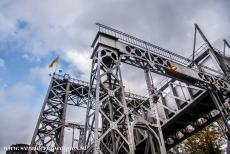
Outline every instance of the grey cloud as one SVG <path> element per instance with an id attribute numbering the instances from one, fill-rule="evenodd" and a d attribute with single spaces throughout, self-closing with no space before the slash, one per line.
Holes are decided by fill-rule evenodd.
<path id="1" fill-rule="evenodd" d="M 0 22 L 4 24 L 0 28 L 1 35 L 0 42 L 10 36 L 18 40 L 26 40 L 24 46 L 29 46 L 29 50 L 24 51 L 34 55 L 35 57 L 46 56 L 49 51 L 56 49 L 63 50 L 62 54 L 67 54 L 66 51 L 73 50 L 77 52 L 85 52 L 91 50 L 90 46 L 98 29 L 94 23 L 99 22 L 136 36 L 160 46 L 186 56 L 192 54 L 192 44 L 194 28 L 194 22 L 198 23 L 211 42 L 227 37 L 229 40 L 230 30 L 230 14 L 229 10 L 230 2 L 227 0 L 208 0 L 204 1 L 196 0 L 180 0 L 176 1 L 170 0 L 141 0 L 143 1 L 125 0 L 112 1 L 104 0 L 80 0 L 82 1 L 68 0 L 64 1 L 60 0 L 54 0 L 42 2 L 38 1 L 32 1 L 26 0 L 16 1 L 0 0 Z M 0 134 L 1 142 L 1 146 L 17 142 L 27 142 L 31 136 L 34 126 L 38 112 L 36 109 L 36 114 L 29 110 L 24 108 L 14 109 L 15 105 L 5 111 L 0 109 L 0 115 L 4 121 L 0 125 L 3 131 Z M 144 81 L 143 76 L 133 71 L 124 77 L 126 83 L 130 82 L 129 86 L 141 94 L 145 94 L 142 90 L 147 86 L 143 85 L 144 86 L 134 87 L 139 83 Z M 27 20 L 31 27 L 25 31 L 14 34 L 16 21 L 19 19 Z M 71 65 L 74 65 L 73 61 L 66 61 Z M 19 116 L 17 119 L 15 115 Z"/>
<path id="2" fill-rule="evenodd" d="M 194 27 L 193 23 L 197 22 L 201 27 L 205 33 L 211 33 L 210 42 L 215 41 L 218 37 L 229 34 L 228 29 L 222 30 L 218 30 L 225 34 L 220 35 L 217 29 L 214 33 L 212 28 L 224 28 L 220 25 L 224 23 L 229 26 L 229 22 L 223 20 L 227 19 L 228 12 L 226 8 L 227 2 L 223 1 L 217 2 L 212 0 L 203 2 L 199 1 L 163 1 L 123 1 L 113 2 L 97 1 L 96 4 L 92 4 L 86 5 L 86 9 L 84 11 L 84 15 L 77 19 L 76 22 L 79 25 L 84 25 L 84 27 L 89 27 L 88 30 L 92 27 L 95 20 L 105 24 L 135 35 L 151 42 L 158 44 L 163 47 L 174 50 L 174 52 L 182 53 L 187 52 L 187 56 L 191 54 L 192 48 L 192 43 Z M 214 23 L 218 25 L 214 27 Z M 91 41 L 92 37 L 90 39 L 86 39 Z"/>
<path id="3" fill-rule="evenodd" d="M 211 0 L 205 1 L 193 1 L 185 0 L 174 1 L 166 0 L 158 1 L 156 0 L 152 1 L 148 0 L 138 1 L 127 0 L 123 1 L 107 1 L 103 0 L 95 1 L 75 1 L 69 0 L 64 2 L 62 1 L 48 1 L 42 4 L 36 1 L 36 5 L 26 0 L 22 2 L 15 2 L 10 5 L 5 4 L 3 9 L 2 14 L 9 18 L 13 18 L 17 19 L 22 16 L 31 23 L 31 28 L 29 37 L 33 34 L 34 39 L 43 43 L 44 47 L 42 50 L 51 50 L 56 48 L 60 48 L 64 50 L 74 49 L 83 50 L 88 49 L 95 35 L 97 29 L 94 23 L 97 21 L 135 35 L 141 38 L 166 48 L 171 49 L 181 54 L 185 51 L 187 56 L 192 52 L 193 23 L 196 22 L 200 24 L 205 33 L 210 34 L 211 41 L 214 41 L 220 37 L 229 35 L 227 28 L 230 24 L 228 18 L 230 13 L 227 9 L 230 3 L 226 1 L 215 1 Z M 223 33 L 221 36 L 218 31 Z"/>

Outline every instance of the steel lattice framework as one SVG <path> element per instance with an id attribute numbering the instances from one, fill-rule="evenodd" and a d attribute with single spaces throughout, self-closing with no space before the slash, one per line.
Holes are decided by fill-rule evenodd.
<path id="1" fill-rule="evenodd" d="M 152 153 L 164 153 L 172 147 L 219 118 L 222 117 L 226 125 L 227 135 L 230 129 L 226 121 L 229 117 L 229 106 L 230 90 L 229 70 L 230 62 L 229 58 L 221 55 L 218 50 L 214 49 L 197 25 L 195 27 L 194 52 L 191 60 L 157 46 L 98 23 L 99 30 L 92 45 L 93 49 L 91 73 L 89 83 L 73 79 L 68 75 L 61 76 L 56 74 L 53 75 L 46 98 L 43 105 L 32 141 L 31 146 L 54 147 L 63 147 L 63 131 L 65 127 L 73 127 L 73 124 L 68 124 L 65 119 L 67 105 L 73 105 L 79 107 L 87 108 L 84 128 L 75 124 L 75 127 L 81 130 L 78 144 L 78 148 L 84 150 L 84 153 L 125 154 L 143 153 L 147 154 Z M 143 69 L 149 96 L 145 97 L 130 93 L 125 92 L 121 70 L 122 62 L 138 68 Z M 168 78 L 162 82 L 160 87 L 153 84 L 150 78 L 150 73 L 156 73 Z M 205 42 L 199 51 L 195 51 L 197 30 Z M 218 70 L 209 68 L 203 65 L 204 61 L 209 58 L 213 59 Z M 61 153 L 60 150 L 51 150 L 50 153 Z M 172 67 L 176 67 L 176 71 L 172 71 Z M 39 151 L 47 152 L 47 149 Z"/>
<path id="2" fill-rule="evenodd" d="M 64 130 L 65 127 L 75 127 L 79 129 L 84 128 L 80 124 L 68 123 L 65 118 L 66 118 L 66 113 L 67 105 L 72 105 L 85 108 L 87 104 L 87 100 L 89 84 L 85 82 L 78 80 L 73 79 L 67 74 L 63 76 L 56 74 L 54 74 L 50 83 L 49 89 L 41 110 L 37 124 L 34 133 L 31 144 L 32 147 L 40 148 L 40 153 L 41 151 L 48 152 L 61 153 L 60 149 L 63 146 Z M 80 136 L 81 141 L 80 141 L 78 146 L 81 147 L 83 146 L 82 137 L 83 139 L 82 133 Z M 80 131 L 83 132 L 85 131 Z M 36 152 L 38 151 L 33 151 Z"/>
<path id="3" fill-rule="evenodd" d="M 94 52 L 92 56 L 93 61 L 92 66 L 90 82 L 90 85 L 96 85 L 96 89 L 90 88 L 91 97 L 95 96 L 96 98 L 94 102 L 88 104 L 88 108 L 86 120 L 86 146 L 87 150 L 86 153 L 135 153 L 135 150 L 139 141 L 135 141 L 138 135 L 133 132 L 137 126 L 140 134 L 145 134 L 147 129 L 151 137 L 146 144 L 154 146 L 151 148 L 145 146 L 142 152 L 151 149 L 151 153 L 166 153 L 160 122 L 159 116 L 157 112 L 157 102 L 159 97 L 153 86 L 149 79 L 149 72 L 153 72 L 161 75 L 170 77 L 188 84 L 207 90 L 214 102 L 217 109 L 221 111 L 220 113 L 223 118 L 226 118 L 227 113 L 223 113 L 223 107 L 222 103 L 227 97 L 225 94 L 229 93 L 230 89 L 230 84 L 227 80 L 200 70 L 191 68 L 195 62 L 161 48 L 101 24 L 97 24 L 99 27 L 99 31 L 92 45 Z M 120 67 L 121 63 L 126 63 L 144 70 L 146 78 L 149 95 L 149 106 L 143 110 L 138 110 L 142 107 L 147 107 L 142 104 L 139 104 L 140 108 L 131 109 L 127 107 L 127 103 L 125 99 L 121 72 Z M 195 30 L 200 32 L 201 36 L 208 45 L 210 52 L 215 53 L 216 52 L 201 31 L 199 27 L 195 25 L 196 29 Z M 99 116 L 101 116 L 102 122 L 102 130 L 99 130 Z M 171 67 L 177 67 L 177 72 L 170 71 Z M 93 104 L 96 106 L 95 111 L 90 111 L 90 109 Z M 155 144 L 149 144 L 150 142 L 153 138 Z M 137 109 L 139 114 L 135 114 Z M 147 118 L 142 117 L 147 114 Z M 227 124 L 226 126 L 229 131 L 229 127 Z M 213 87 L 213 82 L 215 82 L 215 86 Z"/>

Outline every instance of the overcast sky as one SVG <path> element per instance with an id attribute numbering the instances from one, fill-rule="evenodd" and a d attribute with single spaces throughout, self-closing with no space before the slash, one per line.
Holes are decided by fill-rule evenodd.
<path id="1" fill-rule="evenodd" d="M 192 52 L 192 48 L 194 29 L 194 23 L 197 23 L 203 31 L 211 43 L 215 43 L 222 49 L 221 39 L 226 38 L 230 42 L 230 0 L 224 0 L 157 0 L 70 0 L 47 0 L 43 1 L 27 0 L 1 0 L 0 5 L 0 109 L 0 152 L 3 146 L 8 146 L 15 143 L 29 143 L 31 139 L 42 103 L 47 89 L 50 78 L 48 74 L 53 71 L 48 69 L 48 65 L 57 55 L 61 56 L 60 68 L 78 78 L 84 80 L 88 80 L 89 76 L 91 47 L 90 46 L 98 29 L 94 23 L 99 22 L 135 36 L 184 56 L 189 56 Z M 140 92 L 146 85 L 139 86 L 140 76 L 136 77 L 136 73 L 141 70 L 133 70 L 126 76 L 125 81 L 129 81 L 129 88 Z"/>

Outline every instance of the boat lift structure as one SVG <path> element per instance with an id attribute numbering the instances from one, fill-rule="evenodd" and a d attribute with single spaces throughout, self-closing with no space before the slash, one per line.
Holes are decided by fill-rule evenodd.
<path id="1" fill-rule="evenodd" d="M 194 47 L 192 58 L 187 58 L 122 32 L 101 24 L 97 23 L 99 30 L 92 44 L 93 52 L 91 57 L 92 63 L 90 81 L 86 82 L 71 78 L 68 74 L 63 75 L 55 74 L 53 76 L 42 108 L 32 140 L 31 146 L 36 147 L 48 147 L 39 151 L 31 151 L 34 153 L 51 152 L 49 153 L 62 153 L 61 150 L 51 147 L 63 147 L 64 127 L 73 127 L 73 124 L 67 124 L 65 119 L 67 106 L 72 105 L 81 108 L 86 108 L 86 117 L 84 126 L 75 124 L 75 127 L 81 129 L 78 141 L 78 148 L 77 152 L 88 154 L 136 154 L 140 153 L 149 154 L 165 154 L 168 150 L 216 120 L 222 118 L 225 124 L 227 137 L 229 137 L 230 128 L 227 122 L 229 118 L 230 86 L 230 58 L 225 54 L 214 48 L 209 42 L 197 24 L 195 24 Z M 122 63 L 128 64 L 132 66 L 143 70 L 146 82 L 148 93 L 148 97 L 140 96 L 126 91 L 122 78 L 121 67 Z M 151 73 L 162 75 L 164 79 L 160 85 L 154 85 L 150 76 Z M 197 35 L 200 35 L 204 43 L 197 51 L 196 41 Z M 228 44 L 225 39 L 224 53 Z"/>

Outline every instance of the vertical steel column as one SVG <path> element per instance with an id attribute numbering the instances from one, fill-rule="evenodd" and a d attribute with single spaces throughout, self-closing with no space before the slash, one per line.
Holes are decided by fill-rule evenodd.
<path id="1" fill-rule="evenodd" d="M 83 146 L 84 141 L 83 143 L 84 139 L 84 127 L 81 126 L 79 129 L 79 134 L 78 145 L 78 149 L 82 149 L 84 145 Z"/>
<path id="2" fill-rule="evenodd" d="M 93 147 L 92 143 L 96 141 L 94 141 L 95 116 L 95 89 L 97 70 L 99 69 L 98 66 L 97 55 L 96 55 L 92 57 L 91 71 L 90 78 L 89 86 L 88 97 L 87 108 L 86 112 L 86 116 L 84 132 L 84 137 L 83 143 L 84 149 L 87 149 L 85 153 L 93 153 Z"/>
<path id="3" fill-rule="evenodd" d="M 196 47 L 196 37 L 197 29 L 195 25 L 194 39 L 193 46 L 192 62 L 192 66 L 193 66 L 195 62 L 194 63 L 195 57 L 196 48 L 195 50 Z"/>
<path id="4" fill-rule="evenodd" d="M 61 118 L 61 125 L 60 138 L 59 143 L 61 148 L 63 147 L 64 137 L 64 133 L 66 118 L 66 114 L 68 99 L 70 84 L 70 82 L 68 82 L 68 77 L 67 79 L 63 79 L 66 80 L 67 83 L 64 97 L 64 101 L 62 105 L 63 105 L 63 109 L 62 107 L 60 118 Z M 59 150 L 58 154 L 59 153 L 61 154 L 62 152 L 62 150 Z"/>
<path id="5" fill-rule="evenodd" d="M 94 125 L 92 122 L 89 127 L 93 129 L 93 131 L 88 131 L 86 139 L 87 148 L 86 153 L 92 153 L 90 149 L 93 145 L 93 153 L 96 154 L 100 153 L 109 154 L 134 154 L 134 142 L 132 129 L 128 110 L 127 105 L 125 100 L 125 96 L 120 67 L 120 60 L 118 52 L 113 50 L 103 49 L 98 50 L 94 58 L 96 58 L 94 62 L 95 67 L 92 68 L 91 79 L 96 82 L 95 93 L 96 100 L 95 101 L 95 110 L 94 114 L 95 120 Z M 93 144 L 92 142 L 90 147 L 89 145 L 90 143 L 89 139 L 93 136 L 94 138 Z M 88 117 L 88 118 L 90 114 L 88 110 Z M 94 82 L 89 83 L 93 84 Z M 96 70 L 92 69 L 96 68 Z"/>
<path id="6" fill-rule="evenodd" d="M 150 71 L 146 69 L 145 68 L 144 72 L 147 85 L 149 96 L 150 100 L 149 98 L 150 104 L 151 112 L 154 113 L 153 115 L 156 120 L 156 124 L 158 128 L 157 127 L 159 137 L 161 144 L 160 143 L 161 147 L 160 145 L 161 154 L 166 154 L 166 150 L 163 136 L 160 123 L 159 115 L 157 109 L 157 102 L 159 98 L 159 97 L 156 91 L 153 83 L 151 82 L 150 77 Z"/>
<path id="7" fill-rule="evenodd" d="M 100 100 L 100 72 L 101 72 L 100 69 L 101 69 L 100 66 L 101 60 L 102 62 L 101 56 L 101 52 L 96 53 L 98 54 L 97 61 L 97 68 L 95 78 L 96 76 L 96 87 L 95 92 L 96 96 L 95 107 L 95 114 L 94 112 L 95 120 L 94 137 L 94 154 L 98 154 L 103 152 L 101 150 L 100 152 L 100 148 L 99 131 L 99 116 Z"/>

